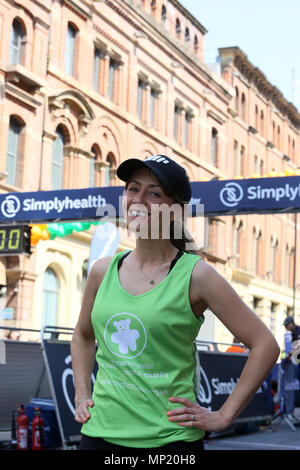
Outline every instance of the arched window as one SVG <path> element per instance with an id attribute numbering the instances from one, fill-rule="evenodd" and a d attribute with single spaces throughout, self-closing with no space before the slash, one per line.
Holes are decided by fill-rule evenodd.
<path id="1" fill-rule="evenodd" d="M 43 298 L 42 317 L 42 325 L 46 325 L 53 326 L 57 325 L 58 307 L 59 286 L 59 282 L 57 276 L 55 272 L 52 268 L 47 268 L 44 274 Z"/>
<path id="2" fill-rule="evenodd" d="M 181 39 L 181 24 L 179 18 L 177 18 L 176 21 L 176 35 L 177 39 Z"/>
<path id="3" fill-rule="evenodd" d="M 75 65 L 76 40 L 76 38 L 78 31 L 72 23 L 68 23 L 67 35 L 66 40 L 65 61 L 65 68 L 66 72 L 70 75 L 74 75 Z"/>
<path id="4" fill-rule="evenodd" d="M 190 32 L 188 27 L 186 27 L 185 30 L 185 44 L 188 46 L 190 42 Z"/>
<path id="5" fill-rule="evenodd" d="M 8 174 L 6 181 L 8 184 L 16 186 L 17 182 L 17 175 L 19 154 L 20 144 L 20 136 L 22 129 L 22 125 L 18 119 L 12 116 L 11 116 L 9 124 L 8 139 L 7 151 L 6 160 L 6 171 Z"/>
<path id="6" fill-rule="evenodd" d="M 64 156 L 64 152 L 65 138 L 63 130 L 61 126 L 58 126 L 56 133 L 56 138 L 53 145 L 52 166 L 52 173 L 51 177 L 52 185 L 52 189 L 62 189 L 63 183 L 63 176 Z"/>
<path id="7" fill-rule="evenodd" d="M 23 25 L 22 26 L 21 21 L 16 18 L 13 22 L 12 27 L 11 33 L 10 50 L 10 64 L 22 64 L 24 56 L 24 41 L 25 33 Z"/>

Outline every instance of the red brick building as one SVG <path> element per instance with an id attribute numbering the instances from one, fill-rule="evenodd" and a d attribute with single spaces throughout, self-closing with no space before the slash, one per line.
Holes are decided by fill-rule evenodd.
<path id="1" fill-rule="evenodd" d="M 186 168 L 191 180 L 218 178 L 249 177 L 257 173 L 265 175 L 272 171 L 294 171 L 299 165 L 299 135 L 300 117 L 297 111 L 248 59 L 238 48 L 220 49 L 221 73 L 217 74 L 204 63 L 203 56 L 205 29 L 177 0 L 158 1 L 108 0 L 104 1 L 76 0 L 0 0 L 0 81 L 5 94 L 1 102 L 0 131 L 0 191 L 7 192 L 119 185 L 115 168 L 125 159 L 134 156 L 141 158 L 151 154 L 161 153 L 170 155 Z M 251 305 L 280 339 L 282 332 L 282 320 L 293 301 L 292 283 L 294 238 L 294 215 L 256 216 L 239 217 L 217 217 L 206 221 L 205 244 L 208 259 L 234 286 L 247 303 Z M 2 257 L 1 262 L 7 285 L 7 295 L 1 298 L 2 307 L 14 308 L 11 319 L 2 318 L 1 325 L 39 329 L 43 323 L 51 321 L 63 326 L 74 326 L 78 315 L 92 230 L 60 239 L 39 242 L 31 256 Z M 208 314 L 202 338 L 230 342 L 231 336 Z M 122 232 L 121 249 L 131 245 Z M 297 291 L 297 315 L 299 315 L 299 295 Z"/>

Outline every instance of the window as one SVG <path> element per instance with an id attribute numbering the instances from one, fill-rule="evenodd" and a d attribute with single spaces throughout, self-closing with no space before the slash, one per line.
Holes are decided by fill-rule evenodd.
<path id="1" fill-rule="evenodd" d="M 95 46 L 94 53 L 94 61 L 93 80 L 93 86 L 95 91 L 98 91 L 99 89 L 100 69 L 101 51 L 96 47 Z"/>
<path id="2" fill-rule="evenodd" d="M 179 18 L 177 18 L 176 21 L 176 35 L 177 39 L 181 39 L 181 24 Z"/>
<path id="3" fill-rule="evenodd" d="M 190 40 L 190 33 L 189 28 L 186 27 L 185 32 L 185 43 L 188 47 L 189 46 Z"/>
<path id="4" fill-rule="evenodd" d="M 213 248 L 213 226 L 214 220 L 213 218 L 205 217 L 204 234 L 204 248 L 208 250 L 209 250 Z"/>
<path id="5" fill-rule="evenodd" d="M 245 156 L 245 147 L 243 146 L 241 146 L 240 161 L 239 175 L 244 176 L 245 176 L 246 165 Z"/>
<path id="6" fill-rule="evenodd" d="M 281 147 L 281 137 L 280 126 L 278 126 L 277 129 L 277 147 L 279 151 Z"/>
<path id="7" fill-rule="evenodd" d="M 260 258 L 262 254 L 261 252 L 262 238 L 262 232 L 259 230 L 254 229 L 253 234 L 253 270 L 255 274 L 259 274 L 259 264 Z"/>
<path id="8" fill-rule="evenodd" d="M 179 105 L 175 104 L 174 111 L 174 139 L 178 141 L 179 137 L 179 123 L 181 111 Z"/>
<path id="9" fill-rule="evenodd" d="M 246 120 L 246 100 L 245 95 L 246 94 L 242 93 L 241 100 L 241 116 L 244 121 Z"/>
<path id="10" fill-rule="evenodd" d="M 295 252 L 294 248 L 289 248 L 289 246 L 286 246 L 286 274 L 285 276 L 286 280 L 286 284 L 288 287 L 292 287 L 293 285 L 293 276 L 294 260 Z"/>
<path id="11" fill-rule="evenodd" d="M 65 61 L 65 68 L 66 72 L 70 75 L 74 75 L 75 63 L 76 38 L 77 34 L 77 29 L 70 23 L 68 23 L 67 37 L 66 40 Z"/>
<path id="12" fill-rule="evenodd" d="M 156 127 L 156 110 L 157 106 L 158 92 L 156 89 L 152 88 L 151 87 L 150 94 L 150 105 L 149 110 L 150 114 L 149 116 L 149 120 L 151 127 Z"/>
<path id="13" fill-rule="evenodd" d="M 234 175 L 238 175 L 239 173 L 239 162 L 240 164 L 239 155 L 239 146 L 237 141 L 234 141 Z"/>
<path id="14" fill-rule="evenodd" d="M 191 126 L 192 120 L 192 116 L 190 112 L 188 111 L 185 112 L 184 129 L 184 136 L 183 143 L 186 148 L 188 148 L 190 143 Z"/>
<path id="15" fill-rule="evenodd" d="M 59 126 L 56 131 L 56 138 L 53 145 L 52 166 L 52 189 L 62 189 L 63 183 L 63 178 L 64 150 L 65 140 L 64 133 L 61 127 Z"/>
<path id="16" fill-rule="evenodd" d="M 23 52 L 24 38 L 25 34 L 24 33 L 23 27 L 21 23 L 18 19 L 14 19 L 12 26 L 11 34 L 10 49 L 10 63 L 13 64 L 21 64 L 23 60 L 24 50 Z"/>
<path id="17" fill-rule="evenodd" d="M 235 109 L 238 114 L 239 112 L 239 91 L 238 87 L 235 87 Z"/>
<path id="18" fill-rule="evenodd" d="M 292 159 L 295 159 L 295 141 L 293 138 L 292 145 L 292 156 L 291 154 Z"/>
<path id="19" fill-rule="evenodd" d="M 241 221 L 239 222 L 235 220 L 234 222 L 233 229 L 233 263 L 234 267 L 240 267 L 240 263 L 241 245 L 241 236 L 243 228 L 243 224 Z"/>
<path id="20" fill-rule="evenodd" d="M 143 103 L 144 95 L 146 87 L 146 83 L 140 78 L 138 80 L 138 84 L 137 103 L 137 112 L 139 119 L 143 120 L 144 108 Z"/>
<path id="21" fill-rule="evenodd" d="M 108 155 L 106 159 L 106 163 L 104 177 L 104 186 L 110 186 L 111 184 L 111 177 L 112 163 L 112 159 L 110 155 Z"/>
<path id="22" fill-rule="evenodd" d="M 195 34 L 194 39 L 194 52 L 197 53 L 199 48 L 199 43 L 198 38 Z"/>
<path id="23" fill-rule="evenodd" d="M 95 185 L 95 164 L 97 157 L 97 152 L 95 146 L 93 146 L 91 150 L 92 155 L 94 155 L 90 158 L 89 175 L 89 187 L 94 187 Z"/>
<path id="24" fill-rule="evenodd" d="M 118 65 L 116 61 L 112 58 L 110 58 L 109 63 L 109 73 L 108 92 L 109 99 L 113 101 L 115 97 L 114 96 L 114 86 L 115 82 L 116 72 Z"/>
<path id="25" fill-rule="evenodd" d="M 211 134 L 211 161 L 212 165 L 216 166 L 217 162 L 217 147 L 218 133 L 216 129 L 214 128 L 213 127 Z"/>
<path id="26" fill-rule="evenodd" d="M 278 266 L 279 258 L 278 260 L 279 252 L 279 243 L 277 238 L 273 236 L 272 235 L 271 242 L 271 265 L 269 275 L 270 273 L 270 279 L 274 282 L 279 282 L 279 264 Z"/>
<path id="27" fill-rule="evenodd" d="M 264 115 L 263 111 L 261 111 L 260 118 L 260 132 L 263 137 L 264 135 Z"/>
<path id="28" fill-rule="evenodd" d="M 167 19 L 167 10 L 165 5 L 162 5 L 161 18 L 162 23 L 165 24 Z"/>
<path id="29" fill-rule="evenodd" d="M 54 270 L 48 267 L 44 274 L 43 298 L 42 317 L 42 325 L 49 325 L 53 326 L 57 325 L 58 307 L 59 285 L 58 279 Z"/>
<path id="30" fill-rule="evenodd" d="M 17 183 L 17 177 L 18 161 L 20 145 L 20 136 L 22 129 L 22 125 L 15 117 L 11 117 L 10 119 L 8 135 L 8 142 L 6 160 L 6 171 L 8 175 L 6 180 L 7 184 L 14 185 L 14 187 Z"/>
<path id="31" fill-rule="evenodd" d="M 259 113 L 258 115 L 258 107 L 256 104 L 255 109 L 255 129 L 257 129 L 258 131 L 259 126 L 258 117 Z"/>

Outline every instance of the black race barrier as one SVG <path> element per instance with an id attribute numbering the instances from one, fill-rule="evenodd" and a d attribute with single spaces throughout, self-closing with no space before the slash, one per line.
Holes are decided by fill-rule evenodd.
<path id="1" fill-rule="evenodd" d="M 233 390 L 237 383 L 247 359 L 248 355 L 241 353 L 236 353 L 199 350 L 200 368 L 200 387 L 198 395 L 198 401 L 200 405 L 213 411 L 217 410 L 221 407 Z M 257 391 L 255 395 L 246 407 L 235 421 L 237 423 L 265 420 L 270 419 L 272 415 L 273 403 L 272 397 L 270 391 L 271 373 Z"/>

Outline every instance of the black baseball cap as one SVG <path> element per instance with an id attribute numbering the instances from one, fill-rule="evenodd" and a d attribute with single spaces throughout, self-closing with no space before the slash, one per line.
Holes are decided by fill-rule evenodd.
<path id="1" fill-rule="evenodd" d="M 144 161 L 136 158 L 129 159 L 120 164 L 117 170 L 117 176 L 123 181 L 127 182 L 130 178 L 135 170 L 142 168 L 148 168 L 156 177 L 161 184 L 172 192 L 176 194 L 181 202 L 189 203 L 191 196 L 191 187 L 189 179 L 184 168 L 173 160 L 165 155 L 155 155 L 147 157 Z"/>
<path id="2" fill-rule="evenodd" d="M 294 323 L 294 317 L 290 316 L 287 316 L 285 320 L 284 321 L 283 325 L 286 326 L 290 324 L 290 323 Z"/>

